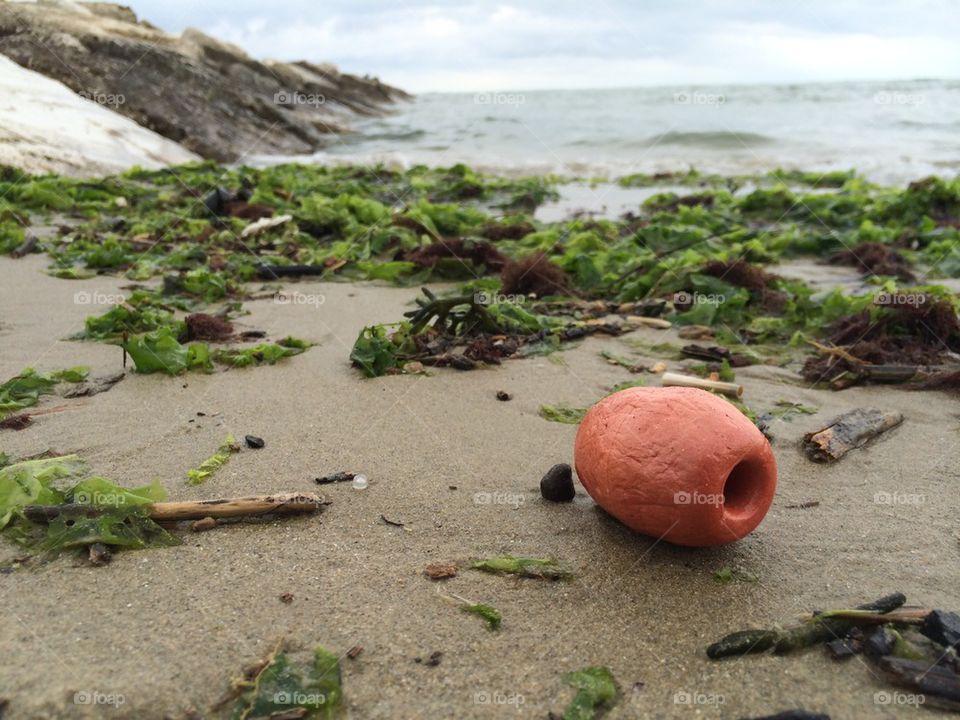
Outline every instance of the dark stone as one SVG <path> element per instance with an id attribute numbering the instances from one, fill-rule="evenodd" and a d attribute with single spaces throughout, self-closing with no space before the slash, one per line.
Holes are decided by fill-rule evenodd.
<path id="1" fill-rule="evenodd" d="M 265 441 L 261 438 L 256 436 L 250 435 L 246 435 L 245 438 L 246 445 L 250 448 L 255 449 L 262 449 L 265 445 Z"/>
<path id="2" fill-rule="evenodd" d="M 512 395 L 507 392 L 499 389 L 496 393 L 496 398 L 501 401 L 509 401 L 512 399 Z"/>
<path id="3" fill-rule="evenodd" d="M 888 629 L 884 627 L 879 627 L 867 635 L 864 641 L 864 649 L 867 654 L 876 657 L 883 657 L 891 654 L 893 650 L 895 642 L 895 635 Z"/>
<path id="4" fill-rule="evenodd" d="M 830 656 L 834 660 L 842 660 L 851 658 L 862 651 L 862 646 L 860 642 L 848 639 L 837 639 L 826 644 Z"/>
<path id="5" fill-rule="evenodd" d="M 960 641 L 960 617 L 957 613 L 939 610 L 933 610 L 927 617 L 920 628 L 920 632 L 931 640 L 945 646 L 956 646 Z"/>
<path id="6" fill-rule="evenodd" d="M 570 502 L 575 498 L 575 492 L 571 467 L 564 462 L 553 466 L 543 477 L 540 482 L 541 495 L 545 499 L 552 502 Z"/>

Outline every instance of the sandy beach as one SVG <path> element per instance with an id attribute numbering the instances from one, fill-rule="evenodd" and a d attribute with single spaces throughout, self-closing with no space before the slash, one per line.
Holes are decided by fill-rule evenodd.
<path id="1" fill-rule="evenodd" d="M 547 422 L 537 414 L 541 404 L 589 405 L 629 375 L 598 356 L 602 349 L 643 359 L 630 340 L 652 343 L 675 339 L 674 330 L 639 330 L 619 338 L 592 338 L 554 357 L 513 360 L 484 371 L 362 379 L 346 359 L 358 331 L 411 302 L 417 291 L 364 284 L 299 283 L 296 290 L 324 297 L 322 304 L 298 306 L 251 300 L 238 324 L 316 341 L 311 351 L 276 366 L 173 378 L 130 374 L 110 391 L 85 400 L 44 399 L 40 407 L 67 404 L 69 410 L 38 417 L 26 431 L 2 433 L 2 448 L 13 458 L 43 452 L 80 453 L 95 472 L 130 487 L 159 478 L 174 499 L 322 490 L 330 503 L 321 515 L 186 534 L 180 547 L 120 553 L 107 568 L 82 567 L 67 556 L 38 569 L 0 575 L 7 620 L 0 627 L 0 673 L 13 717 L 203 717 L 242 668 L 264 657 L 281 638 L 303 648 L 321 644 L 341 654 L 361 644 L 360 657 L 343 660 L 346 717 L 449 718 L 542 717 L 562 710 L 573 694 L 562 675 L 587 665 L 609 665 L 623 691 L 609 718 L 742 717 L 798 708 L 828 711 L 835 720 L 903 717 L 908 710 L 876 699 L 892 689 L 857 657 L 840 668 L 817 649 L 789 658 L 763 656 L 710 663 L 704 647 L 729 631 L 784 623 L 809 609 L 859 603 L 898 590 L 927 607 L 951 607 L 960 575 L 953 487 L 960 462 L 956 401 L 947 395 L 858 386 L 840 393 L 810 390 L 786 370 L 760 365 L 739 370 L 748 404 L 766 407 L 781 399 L 818 406 L 818 413 L 774 424 L 779 486 L 772 510 L 756 532 L 734 545 L 702 549 L 680 548 L 632 533 L 600 511 L 579 485 L 575 503 L 550 506 L 539 497 L 538 480 L 551 464 L 571 461 L 575 426 Z M 120 369 L 120 350 L 104 344 L 66 341 L 93 308 L 74 302 L 75 292 L 118 293 L 124 280 L 107 277 L 68 282 L 44 275 L 45 257 L 0 258 L 0 367 L 6 378 L 29 366 L 46 370 L 86 363 L 96 375 Z M 904 424 L 832 466 L 814 465 L 797 448 L 801 436 L 855 405 L 903 411 Z M 465 571 L 440 584 L 423 576 L 426 563 L 467 561 L 506 553 L 558 558 L 575 570 L 571 582 L 520 580 Z M 187 487 L 184 473 L 214 451 L 227 434 L 263 436 L 265 449 L 244 449 L 202 487 Z M 496 634 L 443 598 L 450 593 L 496 606 L 504 616 Z M 313 478 L 340 470 L 364 471 L 371 480 L 367 490 L 315 485 Z M 725 565 L 755 576 L 758 582 L 719 583 L 713 574 Z M 97 693 L 123 700 L 110 706 L 75 704 L 75 693 Z M 882 493 L 921 495 L 921 504 L 885 504 Z M 442 651 L 437 667 L 414 661 Z M 514 395 L 509 403 L 494 397 L 500 388 Z M 4 543 L 5 562 L 17 550 Z"/>

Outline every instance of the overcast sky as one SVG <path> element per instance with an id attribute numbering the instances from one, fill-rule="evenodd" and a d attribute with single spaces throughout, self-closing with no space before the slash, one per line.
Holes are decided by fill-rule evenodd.
<path id="1" fill-rule="evenodd" d="M 255 57 L 288 60 L 332 61 L 345 71 L 378 75 L 382 80 L 413 91 L 612 87 L 647 85 L 777 82 L 960 77 L 960 0 L 879 0 L 856 2 L 845 0 L 542 0 L 486 1 L 284 0 L 127 0 L 141 17 L 173 33 L 190 26 L 237 44 Z"/>

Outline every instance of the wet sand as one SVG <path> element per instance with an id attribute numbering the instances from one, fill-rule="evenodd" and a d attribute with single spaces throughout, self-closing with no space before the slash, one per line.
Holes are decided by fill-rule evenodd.
<path id="1" fill-rule="evenodd" d="M 0 575 L 5 622 L 0 625 L 0 674 L 12 717 L 179 718 L 192 707 L 204 714 L 242 668 L 265 656 L 282 637 L 308 649 L 318 643 L 341 653 L 358 644 L 365 649 L 356 660 L 343 659 L 346 718 L 539 718 L 562 710 L 573 695 L 562 675 L 588 665 L 609 665 L 623 691 L 609 718 L 750 717 L 796 708 L 829 712 L 835 720 L 903 717 L 918 710 L 876 702 L 876 694 L 892 690 L 859 658 L 837 666 L 818 649 L 801 655 L 709 662 L 703 648 L 729 631 L 784 622 L 808 609 L 855 604 L 899 589 L 912 603 L 956 609 L 960 572 L 955 499 L 960 453 L 957 402 L 946 395 L 873 387 L 834 393 L 806 389 L 789 370 L 757 366 L 738 371 L 749 407 L 762 412 L 781 399 L 819 406 L 819 413 L 774 425 L 780 484 L 772 510 L 755 533 L 735 545 L 711 549 L 681 549 L 630 532 L 602 513 L 580 487 L 574 504 L 549 506 L 538 497 L 538 480 L 554 462 L 571 462 L 575 426 L 545 422 L 536 412 L 542 403 L 590 404 L 617 382 L 635 378 L 597 355 L 602 349 L 643 359 L 628 341 L 677 341 L 674 331 L 641 330 L 619 339 L 592 338 L 556 357 L 513 360 L 493 369 L 364 380 L 348 366 L 348 351 L 362 325 L 398 318 L 417 291 L 365 285 L 299 283 L 296 290 L 325 297 L 321 305 L 279 305 L 267 300 L 249 302 L 239 325 L 265 329 L 274 339 L 290 333 L 319 343 L 305 354 L 271 367 L 177 377 L 130 375 L 110 391 L 86 400 L 43 399 L 40 408 L 65 403 L 77 409 L 42 416 L 26 431 L 0 431 L 0 448 L 14 458 L 49 450 L 83 455 L 95 472 L 130 486 L 160 478 L 174 500 L 320 489 L 332 503 L 320 516 L 188 533 L 181 547 L 121 553 L 105 568 L 87 567 L 66 556 L 40 569 Z M 45 258 L 0 259 L 0 370 L 6 379 L 29 365 L 45 371 L 87 363 L 95 376 L 120 368 L 120 350 L 105 344 L 65 342 L 98 307 L 74 303 L 77 291 L 115 293 L 125 281 L 109 278 L 67 282 L 44 275 Z M 905 424 L 832 466 L 813 465 L 796 447 L 799 437 L 856 405 L 903 411 Z M 425 564 L 508 554 L 558 557 L 576 570 L 572 583 L 521 581 L 466 571 L 440 585 L 422 576 Z M 264 437 L 264 450 L 243 450 L 201 487 L 187 487 L 184 473 L 211 454 L 228 433 Z M 504 614 L 497 634 L 441 597 L 445 592 L 493 605 Z M 369 488 L 315 485 L 312 478 L 339 470 L 365 471 Z M 726 565 L 753 574 L 760 581 L 720 584 L 712 575 Z M 123 695 L 123 705 L 77 705 L 77 692 Z M 923 495 L 922 504 L 885 504 L 882 493 Z M 444 654 L 436 668 L 414 662 L 435 650 Z M 484 502 L 490 492 L 511 495 L 507 504 Z M 2 541 L 0 560 L 17 555 L 16 548 Z M 383 524 L 380 515 L 406 523 L 404 529 Z M 510 403 L 494 398 L 499 388 L 514 394 Z M 804 510 L 787 507 L 812 501 L 821 505 Z"/>

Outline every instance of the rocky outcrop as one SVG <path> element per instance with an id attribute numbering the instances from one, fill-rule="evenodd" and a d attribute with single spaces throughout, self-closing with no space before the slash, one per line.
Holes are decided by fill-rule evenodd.
<path id="1" fill-rule="evenodd" d="M 259 62 L 237 47 L 191 29 L 175 37 L 136 17 L 131 9 L 110 3 L 74 3 L 61 0 L 20 3 L 0 1 L 0 52 L 24 67 L 59 81 L 81 96 L 105 106 L 204 157 L 228 163 L 253 155 L 310 153 L 330 142 L 330 134 L 344 130 L 352 116 L 381 114 L 395 101 L 410 99 L 407 94 L 376 79 L 340 73 L 335 66 L 307 63 Z"/>
<path id="2" fill-rule="evenodd" d="M 112 174 L 137 165 L 146 168 L 158 168 L 200 159 L 197 155 L 99 104 L 84 99 L 61 83 L 21 67 L 6 57 L 0 56 L 0 166 L 9 165 L 34 174 L 52 173 L 83 177 Z"/>

